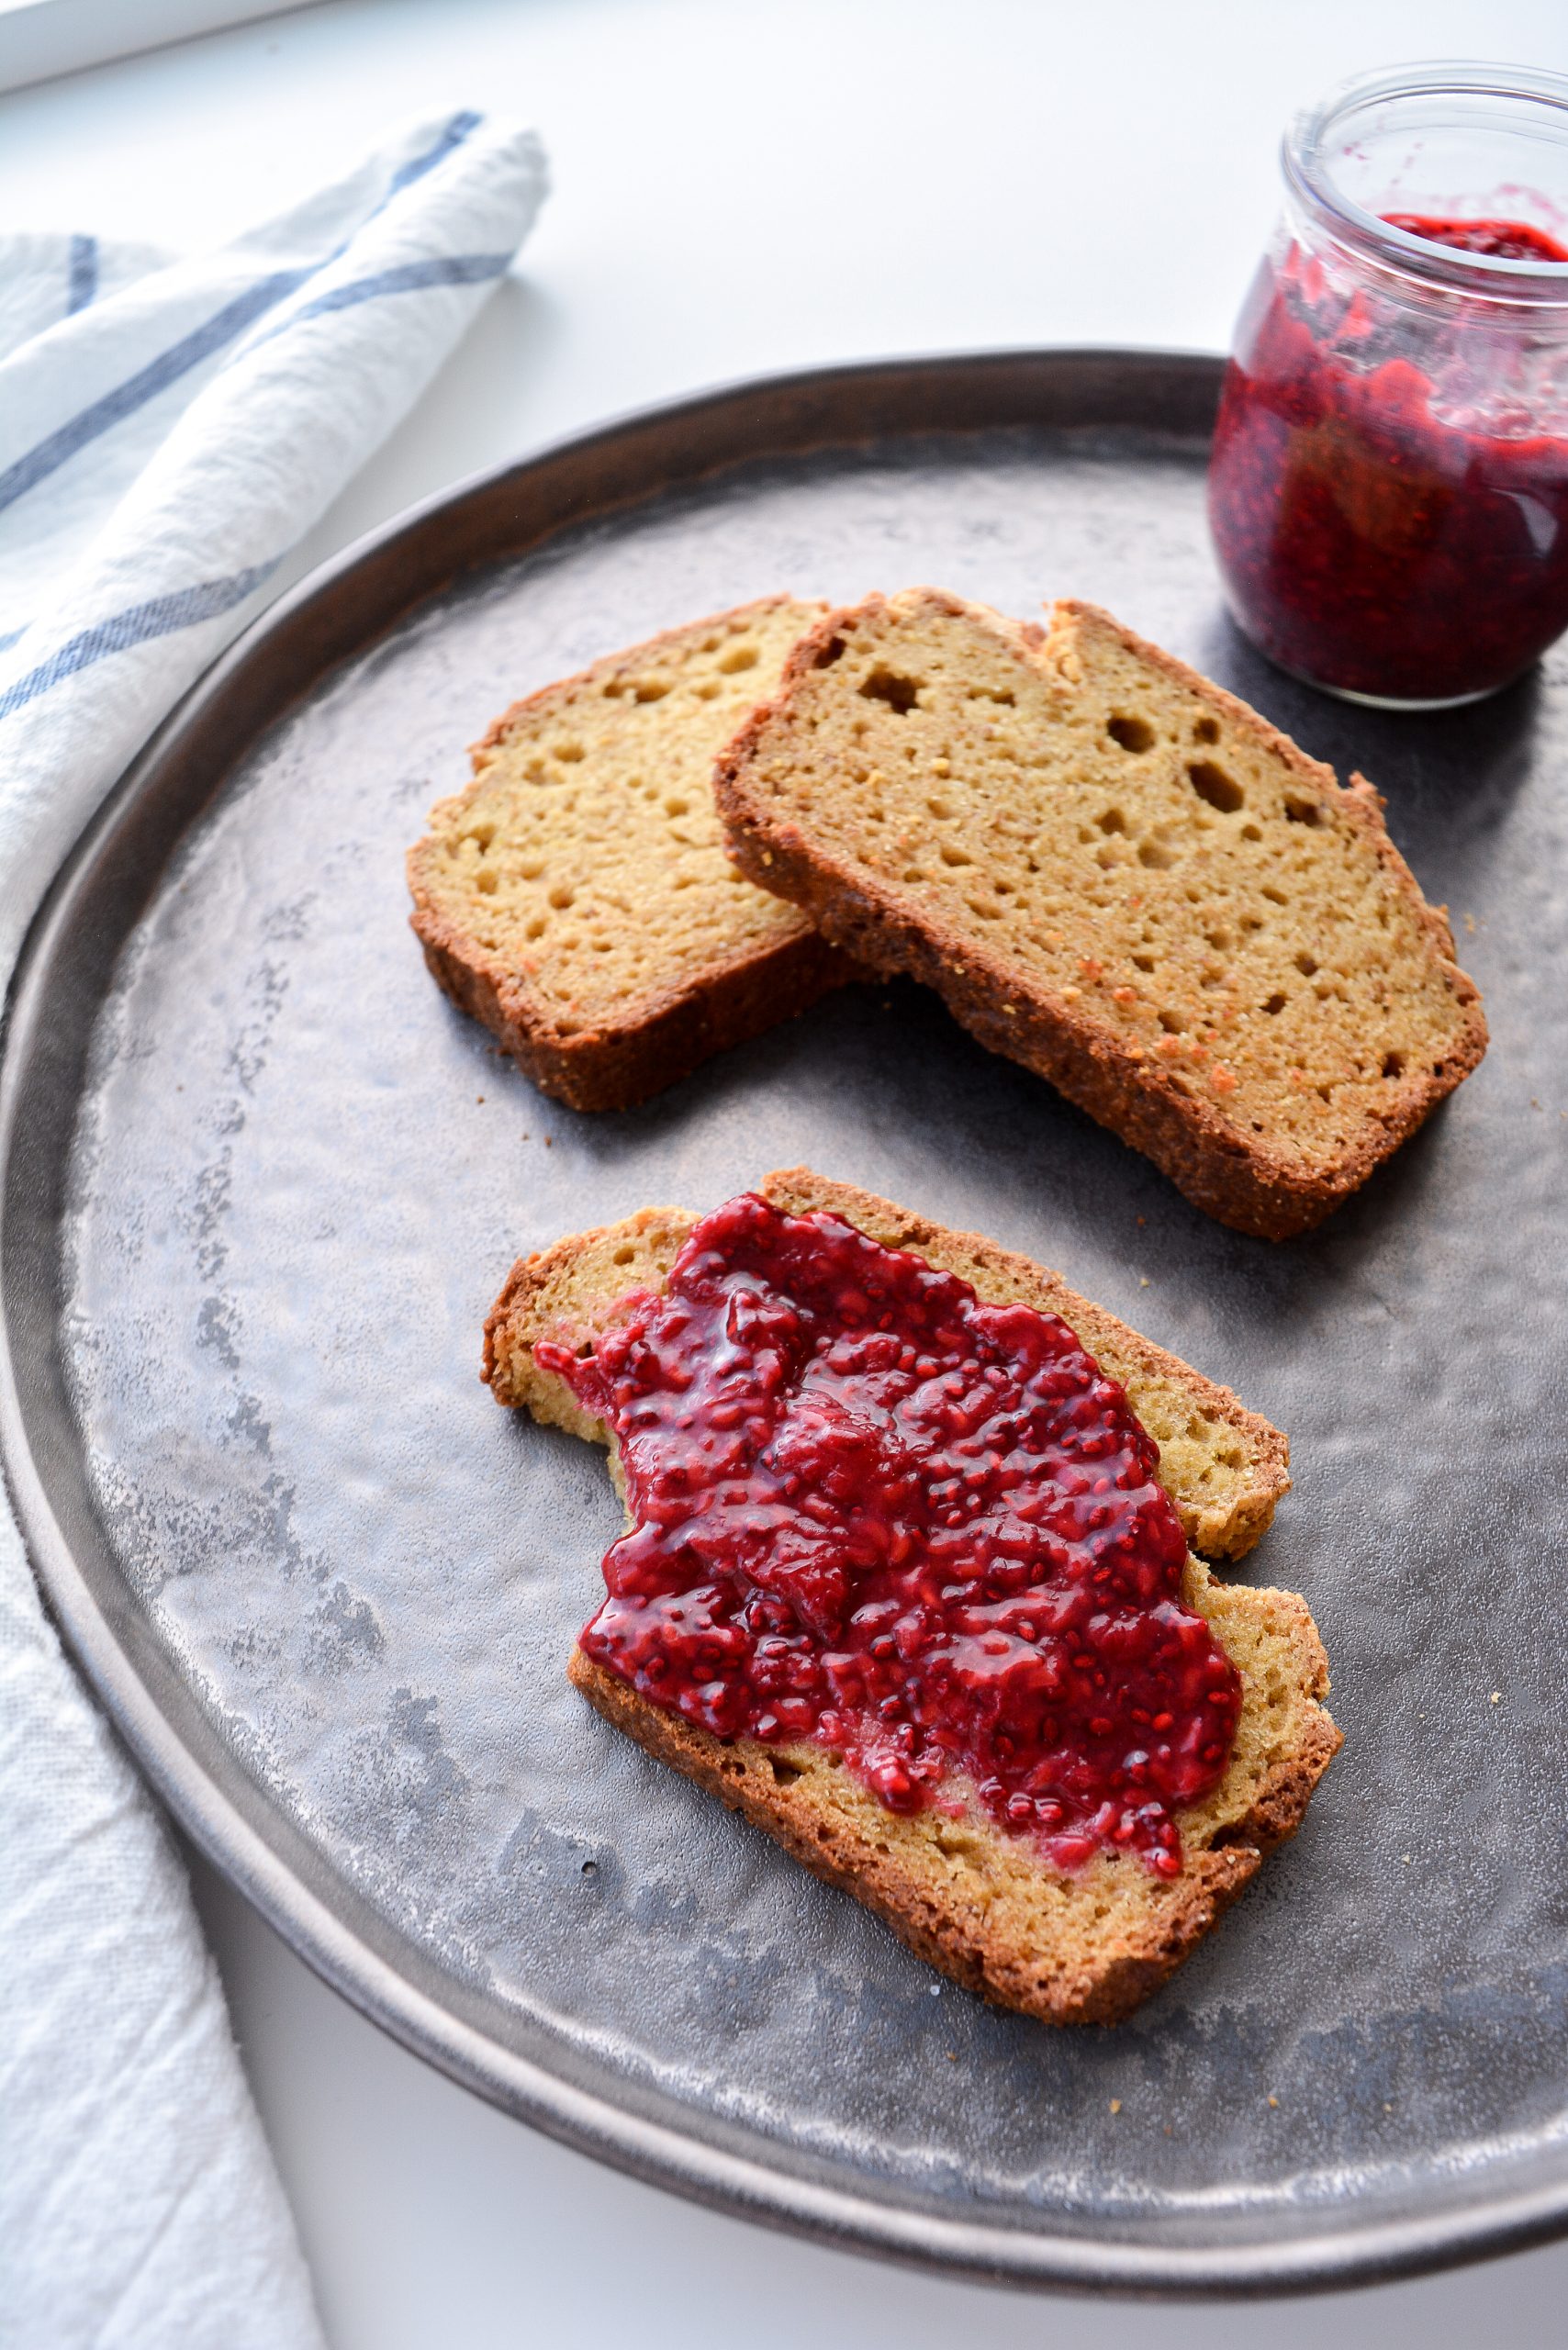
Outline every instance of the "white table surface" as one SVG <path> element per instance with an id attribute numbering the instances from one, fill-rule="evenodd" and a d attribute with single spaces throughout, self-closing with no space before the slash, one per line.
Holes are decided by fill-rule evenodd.
<path id="1" fill-rule="evenodd" d="M 1479 55 L 1568 71 L 1568 6 L 1550 0 L 337 0 L 331 4 L 0 98 L 0 217 L 10 226 L 97 230 L 187 244 L 227 234 L 320 177 L 397 117 L 461 103 L 518 114 L 544 132 L 557 190 L 521 259 L 431 392 L 311 536 L 296 571 L 452 479 L 610 413 L 715 380 L 846 356 L 1054 341 L 1221 346 L 1275 206 L 1275 138 L 1288 112 L 1345 73 L 1407 58 Z M 477 2102 L 386 2039 L 313 1978 L 229 1889 L 198 1865 L 196 1881 L 258 2097 L 298 2219 L 334 2350 L 487 2350 L 535 2342 L 758 2350 L 949 2350 L 989 2328 L 1034 2344 L 1293 2350 L 1333 2333 L 1346 2348 L 1561 2342 L 1568 2330 L 1568 2245 L 1381 2291 L 1245 2309 L 1133 2306 L 1003 2294 L 883 2267 L 716 2217 L 589 2164 Z M 1041 595 L 1065 589 L 1042 547 Z"/>

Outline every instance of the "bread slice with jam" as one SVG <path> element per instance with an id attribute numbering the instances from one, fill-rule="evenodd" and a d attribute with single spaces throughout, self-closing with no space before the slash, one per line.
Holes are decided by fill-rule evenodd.
<path id="1" fill-rule="evenodd" d="M 778 596 L 669 632 L 531 696 L 501 715 L 473 751 L 474 780 L 431 810 L 428 832 L 407 859 L 413 923 L 432 975 L 457 1005 L 486 1024 L 542 1090 L 580 1111 L 627 1107 L 667 1087 L 710 1056 L 791 1016 L 856 972 L 794 908 L 745 882 L 724 856 L 711 786 L 714 756 L 755 703 L 776 690 L 788 650 L 825 607 Z"/>
<path id="2" fill-rule="evenodd" d="M 754 712 L 722 755 L 714 788 L 734 857 L 751 880 L 788 900 L 860 961 L 930 983 L 981 1043 L 1029 1068 L 1151 1158 L 1198 1206 L 1238 1230 L 1280 1239 L 1311 1227 L 1358 1187 L 1482 1058 L 1487 1033 L 1475 986 L 1457 966 L 1446 915 L 1428 905 L 1386 832 L 1377 794 L 1358 776 L 1348 789 L 1245 705 L 1086 603 L 1058 603 L 1049 632 L 924 588 L 829 613 L 791 652 L 778 697 Z"/>
<path id="3" fill-rule="evenodd" d="M 1293 1594 L 1220 1583 L 1190 1550 L 1180 1576 L 1179 1604 L 1202 1620 L 1238 1681 L 1233 1740 L 1213 1785 L 1178 1814 L 1181 1867 L 1159 1875 L 1137 1853 L 1102 1846 L 1081 1866 L 1054 1866 L 1037 1839 L 1001 1825 L 960 1773 L 942 1779 L 939 1803 L 891 1810 L 830 1746 L 814 1740 L 716 1736 L 576 1648 L 567 1665 L 572 1682 L 607 1719 L 762 1829 L 816 1874 L 857 1897 L 924 1960 L 989 1998 L 1053 2023 L 1117 2020 L 1163 1982 L 1255 1874 L 1265 1854 L 1297 1830 L 1313 1790 L 1342 1740 L 1323 1703 L 1329 1687 L 1325 1652 L 1306 1605 Z M 1115 1382 L 1159 1448 L 1159 1475 L 1190 1544 L 1234 1557 L 1257 1541 L 1287 1483 L 1285 1439 L 1229 1393 L 1070 1291 L 1056 1274 L 980 1237 L 948 1230 L 869 1194 L 796 1168 L 766 1178 L 760 1197 L 788 1218 L 825 1217 L 961 1281 L 985 1307 L 1027 1306 L 1058 1319 Z M 660 1297 L 699 1218 L 688 1211 L 644 1209 L 618 1225 L 568 1237 L 516 1265 L 487 1324 L 483 1373 L 498 1401 L 610 1448 L 610 1472 L 625 1491 L 610 1427 L 582 1403 L 558 1365 L 591 1357 L 624 1316 L 629 1297 Z"/>

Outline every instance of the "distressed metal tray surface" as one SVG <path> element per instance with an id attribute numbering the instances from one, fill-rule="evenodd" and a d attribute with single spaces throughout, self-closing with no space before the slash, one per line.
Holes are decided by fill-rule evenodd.
<path id="1" fill-rule="evenodd" d="M 299 1950 L 364 2009 L 458 2077 L 558 2135 L 673 2188 L 844 2243 L 1014 2281 L 1244 2292 L 1389 2274 L 1547 2235 L 1568 2225 L 1568 1739 L 1564 1738 L 1562 1244 L 1565 658 L 1478 710 L 1402 722 L 1334 705 L 1265 667 L 1224 619 L 1203 524 L 1203 466 L 1218 363 L 1163 354 L 1033 352 L 855 367 L 739 387 L 614 426 L 459 489 L 367 542 L 292 594 L 218 666 L 123 784 L 39 917 L 13 1002 L 3 1071 L 5 1458 L 39 1573 L 74 1651 L 176 1816 Z M 940 1982 L 868 1916 L 589 1714 L 562 1675 L 619 1515 L 597 1453 L 498 1411 L 476 1377 L 481 1321 L 514 1254 L 649 1201 L 705 1206 L 800 1158 L 1037 1256 L 1277 1419 L 1293 1436 L 1297 1485 L 1244 1574 L 1305 1592 L 1327 1639 L 1346 1744 L 1302 1831 L 1166 1990 L 1120 2030 L 1051 2032 Z M 1373 777 L 1423 887 L 1449 904 L 1494 1024 L 1491 1057 L 1425 1132 L 1316 1236 L 1279 1248 L 1224 1232 L 1041 1083 L 983 1051 L 912 986 L 851 988 L 632 1113 L 580 1118 L 543 1100 L 435 990 L 407 926 L 401 854 L 493 712 L 515 696 L 645 632 L 778 587 L 837 597 L 931 580 L 1026 615 L 1056 591 L 1094 598 L 1250 699 L 1316 754 Z"/>

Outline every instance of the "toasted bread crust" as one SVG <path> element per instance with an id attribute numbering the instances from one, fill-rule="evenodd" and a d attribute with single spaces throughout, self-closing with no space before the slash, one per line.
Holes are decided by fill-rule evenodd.
<path id="1" fill-rule="evenodd" d="M 1117 2021 L 1166 1979 L 1254 1874 L 1265 1854 L 1297 1830 L 1313 1790 L 1342 1740 L 1322 1703 L 1329 1686 L 1326 1656 L 1306 1605 L 1294 1595 L 1219 1583 L 1189 1557 L 1182 1595 L 1208 1619 L 1243 1677 L 1243 1707 L 1230 1762 L 1219 1787 L 1181 1817 L 1185 1859 L 1177 1880 L 1158 1879 L 1133 1856 L 1103 1852 L 1070 1878 L 1045 1868 L 1030 1844 L 996 1828 L 961 1778 L 945 1782 L 946 1808 L 891 1815 L 825 1749 L 722 1740 L 656 1705 L 574 1649 L 568 1675 L 597 1710 L 655 1757 L 722 1798 L 818 1875 L 858 1898 L 925 1961 L 987 1998 L 1054 2024 Z M 498 1399 L 606 1444 L 609 1433 L 532 1354 L 538 1338 L 585 1346 L 631 1287 L 657 1286 L 695 1221 L 686 1211 L 644 1209 L 621 1225 L 570 1238 L 516 1266 L 487 1325 L 484 1374 Z M 869 1195 L 794 1169 L 766 1179 L 765 1193 L 790 1212 L 827 1205 L 888 1245 L 909 1247 L 972 1278 L 982 1294 L 1029 1295 L 1089 1336 L 1148 1347 L 1041 1270 L 974 1237 L 947 1233 Z M 1150 1348 L 1158 1365 L 1186 1369 Z"/>
<path id="2" fill-rule="evenodd" d="M 562 1038 L 537 1019 L 529 995 L 511 987 L 503 969 L 427 909 L 411 916 L 431 974 L 454 1003 L 488 1029 L 541 1091 L 579 1113 L 631 1108 L 672 1086 L 716 1053 L 746 1041 L 807 1009 L 824 994 L 867 973 L 821 935 L 809 928 L 777 946 L 712 970 L 692 986 L 617 1026 L 607 1025 Z"/>
<path id="3" fill-rule="evenodd" d="M 853 1224 L 884 1246 L 910 1249 L 958 1274 L 991 1303 L 1020 1299 L 1065 1320 L 1097 1360 L 1127 1388 L 1135 1408 L 1162 1444 L 1161 1475 L 1179 1509 L 1188 1541 L 1206 1558 L 1240 1558 L 1260 1539 L 1289 1484 L 1289 1443 L 1283 1433 L 1218 1384 L 1075 1292 L 1055 1272 L 979 1235 L 951 1231 L 865 1191 L 795 1167 L 769 1173 L 757 1188 L 777 1206 L 792 1214 L 824 1210 Z M 619 1225 L 569 1238 L 515 1265 L 486 1325 L 483 1375 L 502 1403 L 539 1409 L 540 1377 L 532 1365 L 532 1342 L 558 1319 L 574 1290 L 583 1297 L 582 1336 L 592 1335 L 591 1299 L 602 1315 L 631 1280 L 650 1270 L 661 1277 L 698 1218 L 682 1209 L 645 1209 Z M 1198 1426 L 1238 1456 L 1235 1473 L 1217 1480 L 1203 1474 L 1193 1439 L 1160 1399 L 1172 1390 Z M 563 1424 L 602 1437 L 578 1412 Z M 616 1250 L 624 1249 L 630 1273 L 615 1270 Z"/>
<path id="4" fill-rule="evenodd" d="M 1047 677 L 1071 678 L 1070 631 L 1080 623 L 1108 631 L 1127 651 L 1194 697 L 1284 765 L 1305 790 L 1345 816 L 1375 857 L 1384 881 L 1417 922 L 1463 1020 L 1439 1072 L 1412 1069 L 1392 1091 L 1373 1127 L 1329 1169 L 1308 1169 L 1226 1117 L 1125 1039 L 1054 992 L 1032 991 L 973 938 L 945 923 L 900 886 L 836 857 L 750 788 L 749 767 L 798 684 L 822 664 L 841 631 L 889 608 L 882 596 L 827 614 L 790 652 L 776 698 L 756 707 L 719 757 L 714 791 L 734 861 L 746 878 L 801 908 L 821 932 L 867 965 L 929 984 L 982 1044 L 1043 1076 L 1095 1119 L 1146 1153 L 1193 1203 L 1226 1225 L 1254 1236 L 1282 1240 L 1312 1227 L 1359 1187 L 1482 1059 L 1488 1037 L 1477 988 L 1454 962 L 1452 935 L 1443 913 L 1429 906 L 1385 829 L 1377 793 L 1358 775 L 1348 788 L 1239 700 L 1090 604 L 1058 602 L 1049 634 L 932 589 L 913 592 L 986 630 Z"/>
<path id="5" fill-rule="evenodd" d="M 711 1055 L 761 1034 L 847 980 L 867 976 L 802 920 L 775 938 L 734 949 L 674 985 L 628 1002 L 622 1018 L 580 1023 L 565 1034 L 559 1011 L 513 958 L 487 947 L 436 901 L 436 839 L 430 833 L 408 853 L 407 874 L 414 906 L 410 920 L 432 975 L 454 1005 L 485 1025 L 541 1090 L 579 1112 L 629 1108 L 674 1084 Z M 569 711 L 577 698 L 606 677 L 675 657 L 701 633 L 775 612 L 794 599 L 782 594 L 669 630 L 523 698 L 499 715 L 472 748 L 476 778 L 456 800 L 469 798 L 482 782 L 485 756 L 505 745 L 512 733 Z"/>
<path id="6" fill-rule="evenodd" d="M 1266 1852 L 1295 1832 L 1317 1780 L 1343 1741 L 1326 1715 L 1311 1727 L 1302 1750 L 1259 1807 L 1226 1832 L 1236 1841 L 1188 1852 L 1180 1879 L 1137 1881 L 1139 1862 L 1103 1856 L 1072 1883 L 1075 1942 L 1042 1948 L 1022 1936 L 998 1932 L 989 1914 L 997 1905 L 998 1886 L 1030 1866 L 1012 1840 L 973 1816 L 956 1838 L 949 1823 L 931 1813 L 893 1819 L 820 1749 L 771 1747 L 745 1740 L 725 1742 L 648 1701 L 574 1647 L 567 1667 L 570 1681 L 608 1722 L 748 1819 L 815 1875 L 860 1901 L 922 1960 L 990 2001 L 1052 2024 L 1117 2023 L 1165 1982 L 1255 1874 Z M 1096 1901 L 1109 1898 L 1114 1911 L 1109 1928 L 1092 1919 Z M 949 1846 L 972 1856 L 967 1869 L 954 1868 L 943 1848 L 945 1831 Z"/>

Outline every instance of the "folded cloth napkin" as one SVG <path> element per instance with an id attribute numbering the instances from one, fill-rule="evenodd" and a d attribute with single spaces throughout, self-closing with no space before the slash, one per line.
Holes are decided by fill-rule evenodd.
<path id="1" fill-rule="evenodd" d="M 533 137 L 465 113 L 417 127 L 286 214 L 216 252 L 180 261 L 84 237 L 0 237 L 0 992 L 51 874 L 110 785 L 174 701 L 257 610 L 287 554 L 423 389 L 517 251 L 545 190 L 543 156 Z M 292 2223 L 234 2053 L 218 1983 L 168 1832 L 115 1738 L 78 1684 L 42 1611 L 9 1506 L 0 1499 L 0 2334 L 8 2350 L 297 2350 L 320 2341 Z"/>

